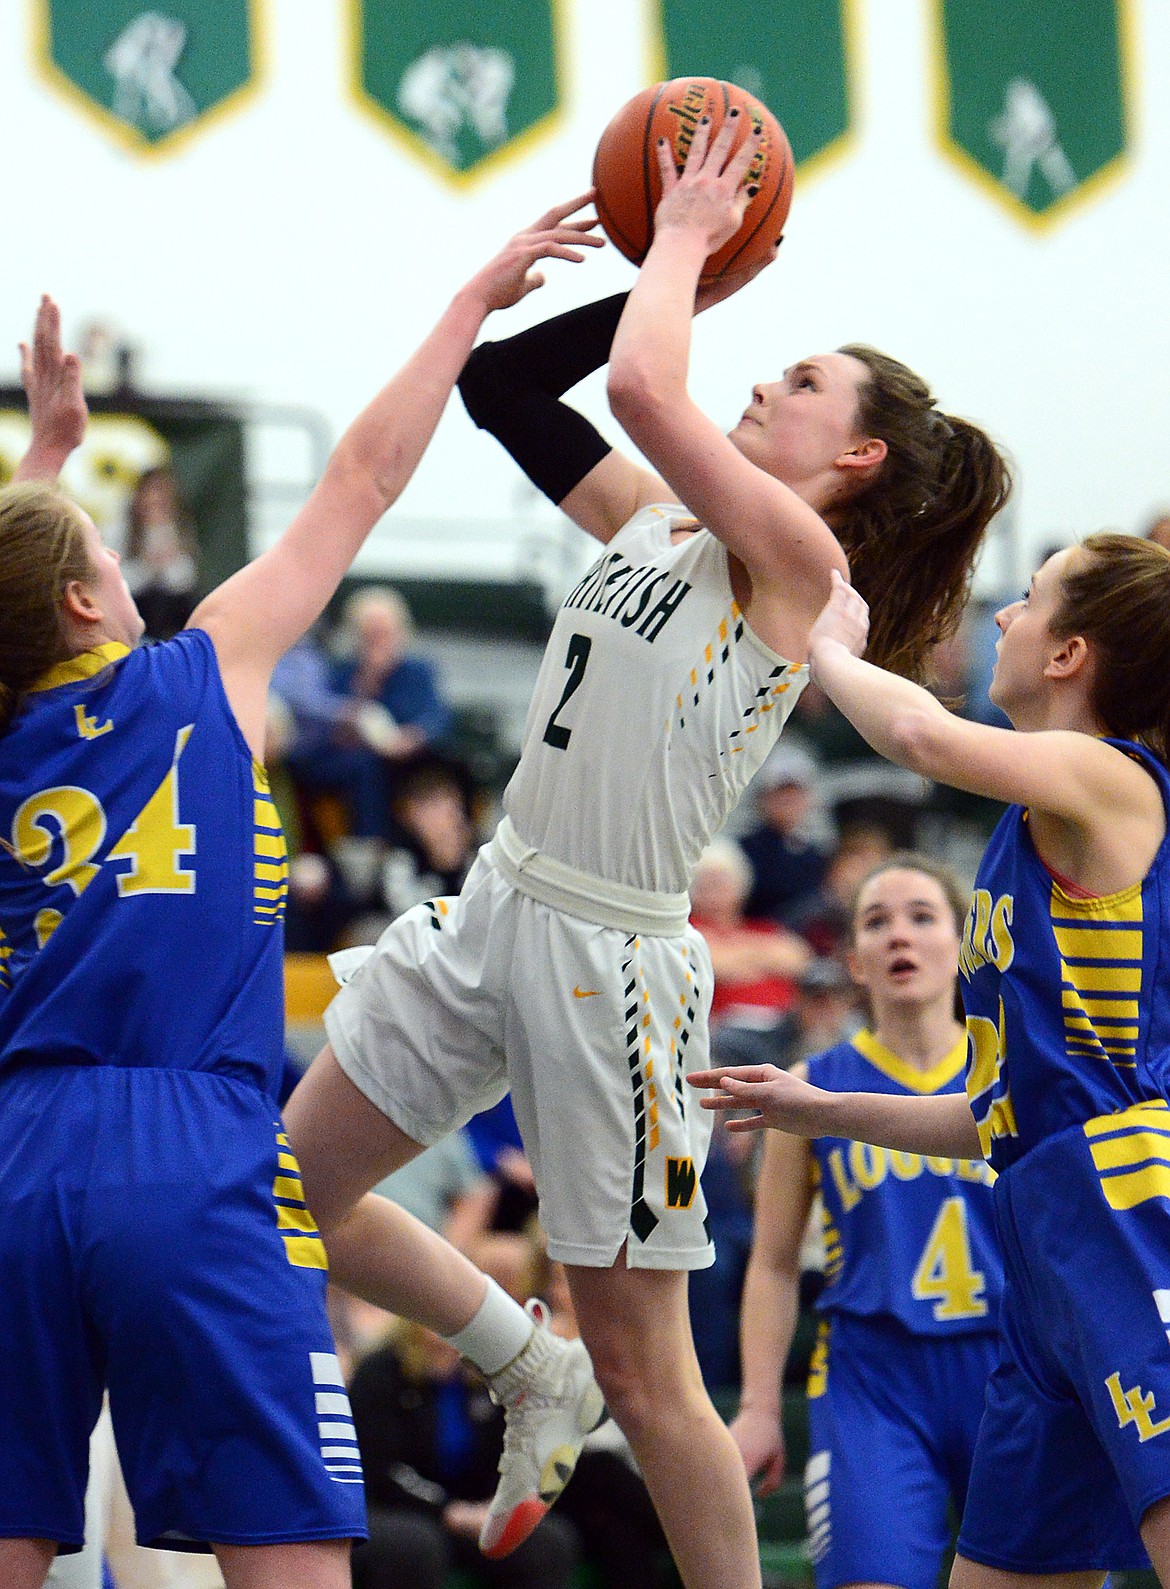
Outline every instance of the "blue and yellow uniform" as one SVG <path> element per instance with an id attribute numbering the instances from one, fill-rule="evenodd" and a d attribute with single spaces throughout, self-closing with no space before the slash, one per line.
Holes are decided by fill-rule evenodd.
<path id="1" fill-rule="evenodd" d="M 82 1543 L 87 1439 L 108 1383 L 118 1445 L 142 1542 L 172 1548 L 338 1538 L 365 1533 L 357 1443 L 324 1310 L 325 1257 L 274 1102 L 283 1057 L 282 926 L 288 862 L 275 805 L 229 707 L 210 636 L 196 628 L 152 649 L 108 644 L 50 670 L 27 695 L 0 741 L 0 1274 L 0 1386 L 6 1433 L 0 1445 L 0 1536 L 53 1538 L 68 1552 Z"/>
<path id="2" fill-rule="evenodd" d="M 948 1503 L 963 1505 L 987 1379 L 996 1359 L 996 1327 L 1002 1275 L 992 1204 L 992 1173 L 986 1164 L 891 1150 L 823 1136 L 811 1142 L 813 1180 L 822 1195 L 826 1282 L 817 1305 L 822 1313 L 808 1384 L 811 1445 L 804 1483 L 810 1547 L 819 1589 L 857 1582 L 883 1582 L 909 1589 L 933 1589 L 949 1538 Z M 808 1062 L 813 1085 L 832 1091 L 924 1095 L 962 1091 L 965 1047 L 962 1041 L 931 1071 L 919 1072 L 865 1031 Z"/>
<path id="3" fill-rule="evenodd" d="M 1170 1112 L 1170 987 L 1164 962 L 1170 949 L 1170 840 L 1164 841 L 1143 881 L 1111 896 L 1087 897 L 1046 868 L 1032 842 L 1026 810 L 1016 805 L 1003 816 L 983 857 L 961 953 L 969 1034 L 968 1091 L 985 1152 L 999 1174 L 994 1197 L 1006 1268 L 1001 1361 L 993 1375 L 959 1547 L 971 1559 L 1021 1573 L 1145 1566 L 1136 1525 L 1148 1506 L 1170 1493 Z M 1161 764 L 1136 744 L 1109 741 L 1147 766 L 1170 807 L 1170 778 Z"/>

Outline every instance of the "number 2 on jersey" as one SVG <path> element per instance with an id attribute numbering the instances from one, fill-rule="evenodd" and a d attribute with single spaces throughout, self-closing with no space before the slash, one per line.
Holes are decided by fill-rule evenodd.
<path id="1" fill-rule="evenodd" d="M 548 720 L 543 736 L 544 742 L 558 749 L 566 749 L 569 743 L 572 730 L 557 722 L 559 715 L 582 682 L 591 649 L 591 638 L 575 632 L 570 638 L 565 665 L 570 671 L 561 699 Z"/>

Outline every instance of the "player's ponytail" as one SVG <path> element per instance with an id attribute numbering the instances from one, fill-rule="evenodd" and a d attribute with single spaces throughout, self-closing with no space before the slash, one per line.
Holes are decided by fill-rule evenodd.
<path id="1" fill-rule="evenodd" d="M 1170 553 L 1158 543 L 1129 535 L 1102 533 L 1085 539 L 1065 567 L 1060 604 L 1049 625 L 1055 637 L 1084 636 L 1095 652 L 1090 698 L 1091 707 L 1111 736 L 1141 742 L 1166 764 L 1170 764 Z"/>
<path id="2" fill-rule="evenodd" d="M 40 675 L 69 655 L 62 617 L 62 603 L 67 586 L 74 580 L 89 580 L 93 573 L 77 508 L 48 485 L 32 482 L 13 485 L 0 490 L 0 731 L 7 726 L 19 705 L 21 695 Z"/>
<path id="3" fill-rule="evenodd" d="M 929 649 L 955 631 L 967 598 L 975 560 L 988 524 L 1006 503 L 1012 486 L 1008 462 L 986 433 L 968 421 L 940 413 L 925 382 L 905 366 L 868 346 L 853 344 L 839 350 L 865 363 L 869 376 L 859 390 L 858 429 L 886 442 L 887 456 L 867 487 L 839 507 L 832 524 L 850 563 L 852 580 L 871 608 L 867 660 L 909 677 L 920 677 Z"/>

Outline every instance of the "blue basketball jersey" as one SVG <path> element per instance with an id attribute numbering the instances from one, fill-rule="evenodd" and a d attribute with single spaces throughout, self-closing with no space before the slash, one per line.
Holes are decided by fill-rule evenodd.
<path id="1" fill-rule="evenodd" d="M 889 1150 L 831 1136 L 812 1140 L 814 1181 L 822 1195 L 826 1258 L 825 1285 L 817 1304 L 823 1311 L 892 1317 L 917 1336 L 994 1330 L 1002 1286 L 1002 1264 L 994 1228 L 992 1174 L 986 1163 Z M 964 1044 L 960 1041 L 945 1059 L 925 1074 L 907 1064 L 865 1030 L 808 1061 L 811 1083 L 829 1091 L 924 1095 L 963 1091 Z"/>
<path id="2" fill-rule="evenodd" d="M 34 1064 L 183 1068 L 232 1075 L 274 1092 L 281 1072 L 283 1031 L 282 922 L 287 884 L 287 851 L 263 768 L 253 759 L 228 704 L 210 635 L 191 628 L 165 644 L 133 650 L 113 642 L 56 667 L 36 683 L 0 741 L 0 1067 Z"/>
<path id="3" fill-rule="evenodd" d="M 1170 947 L 1170 836 L 1164 841 L 1143 881 L 1119 893 L 1086 899 L 1072 896 L 1046 869 L 1033 844 L 1026 810 L 1011 806 L 994 831 L 980 866 L 960 957 L 968 1031 L 967 1087 L 985 1155 L 1000 1172 L 1054 1133 L 1110 1117 L 1097 1133 L 1122 1128 L 1121 1111 L 1132 1110 L 1130 1141 L 1109 1136 L 1094 1156 L 1109 1202 L 1126 1208 L 1147 1197 L 1170 1194 L 1170 1166 L 1142 1161 L 1165 1157 L 1170 1135 L 1160 1136 L 1149 1153 L 1150 1131 L 1170 1133 L 1166 1102 L 1170 1080 L 1170 985 L 1163 962 Z M 1147 751 L 1127 741 L 1111 741 L 1149 769 L 1170 807 L 1170 775 Z"/>

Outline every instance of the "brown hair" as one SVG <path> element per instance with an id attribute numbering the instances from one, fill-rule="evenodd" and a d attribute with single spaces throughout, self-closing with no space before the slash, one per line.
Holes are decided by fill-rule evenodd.
<path id="1" fill-rule="evenodd" d="M 971 904 L 971 890 L 960 879 L 953 869 L 924 852 L 904 850 L 896 851 L 869 872 L 859 885 L 851 902 L 848 937 L 852 946 L 856 938 L 858 908 L 863 891 L 877 878 L 892 870 L 902 870 L 918 872 L 934 880 L 939 886 L 952 914 L 958 938 L 962 941 Z M 966 1020 L 960 989 L 959 970 L 956 960 L 953 1011 L 956 1020 L 961 1023 Z"/>
<path id="2" fill-rule="evenodd" d="M 923 852 L 900 850 L 893 853 L 870 870 L 858 886 L 852 899 L 849 916 L 849 941 L 853 942 L 856 935 L 856 919 L 862 892 L 878 877 L 894 870 L 914 871 L 930 877 L 939 885 L 953 916 L 958 935 L 962 937 L 970 907 L 971 898 L 970 891 L 950 867 Z"/>
<path id="3" fill-rule="evenodd" d="M 870 486 L 836 510 L 833 528 L 849 560 L 852 580 L 871 608 L 867 660 L 910 678 L 920 678 L 929 649 L 955 631 L 968 595 L 975 559 L 988 524 L 1009 499 L 1012 483 L 1008 462 L 985 432 L 967 421 L 940 413 L 926 383 L 904 365 L 870 347 L 853 343 L 838 350 L 864 363 L 870 377 L 860 386 L 857 422 L 861 430 L 884 441 L 889 451 Z"/>
<path id="4" fill-rule="evenodd" d="M 23 693 L 34 680 L 69 654 L 62 619 L 62 602 L 69 583 L 90 580 L 94 573 L 85 543 L 79 510 L 55 490 L 40 482 L 17 483 L 0 490 L 0 730 L 8 725 Z"/>
<path id="5" fill-rule="evenodd" d="M 1164 763 L 1170 763 L 1170 552 L 1155 541 L 1117 533 L 1101 533 L 1083 540 L 1065 567 L 1059 604 L 1049 626 L 1055 638 L 1081 635 L 1093 646 L 1095 657 L 1089 704 L 1110 735 L 1143 743 Z"/>

